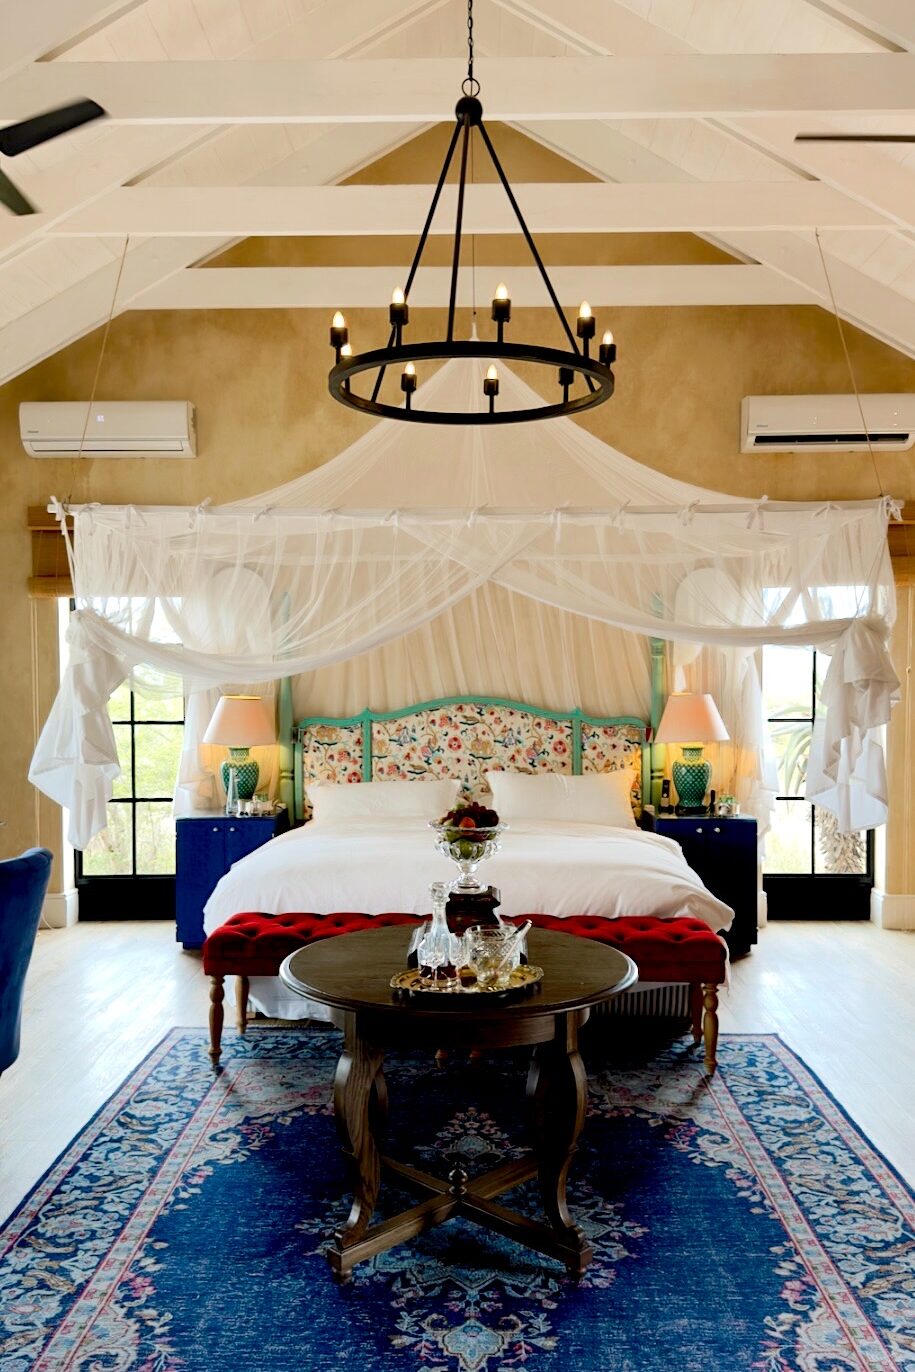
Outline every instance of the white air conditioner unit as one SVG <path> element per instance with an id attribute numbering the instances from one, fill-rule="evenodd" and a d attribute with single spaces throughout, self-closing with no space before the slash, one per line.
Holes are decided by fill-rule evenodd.
<path id="1" fill-rule="evenodd" d="M 868 446 L 876 450 L 899 451 L 911 448 L 915 439 L 915 394 L 862 394 L 860 398 L 866 424 L 862 424 L 857 398 L 852 394 L 828 395 L 777 395 L 744 397 L 741 407 L 741 451 L 746 453 L 820 451 L 867 451 Z"/>
<path id="2" fill-rule="evenodd" d="M 196 453 L 196 418 L 193 404 L 185 401 L 139 401 L 123 402 L 96 401 L 90 402 L 49 402 L 21 403 L 19 409 L 21 440 L 26 453 L 34 457 L 126 457 L 130 456 L 193 457 Z"/>

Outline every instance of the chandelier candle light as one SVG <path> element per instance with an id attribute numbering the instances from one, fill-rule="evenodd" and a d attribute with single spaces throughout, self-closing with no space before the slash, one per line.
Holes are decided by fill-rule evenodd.
<path id="1" fill-rule="evenodd" d="M 378 416 L 413 422 L 469 425 L 518 422 L 574 414 L 597 406 L 612 397 L 615 382 L 611 367 L 617 356 L 612 333 L 606 331 L 595 359 L 589 349 L 597 327 L 589 302 L 582 300 L 573 333 L 484 123 L 479 83 L 474 76 L 473 0 L 468 0 L 468 66 L 461 97 L 455 108 L 456 122 L 404 286 L 393 289 L 389 311 L 390 332 L 387 346 L 354 354 L 343 314 L 335 312 L 329 335 L 336 359 L 327 379 L 331 395 L 342 404 Z M 506 283 L 500 281 L 492 299 L 491 318 L 496 326 L 496 340 L 456 341 L 454 333 L 467 172 L 471 139 L 475 130 L 505 192 L 558 319 L 567 345 L 561 348 L 506 342 L 505 330 L 511 319 L 511 301 Z M 409 322 L 409 296 L 459 141 L 461 146 L 446 335 L 444 339 L 404 343 L 404 332 Z M 417 364 L 450 358 L 492 360 L 481 386 L 488 407 L 461 411 L 426 410 L 412 403 L 418 385 Z M 562 392 L 562 399 L 511 410 L 498 409 L 499 383 L 496 361 L 521 361 L 549 369 Z M 399 371 L 403 404 L 389 404 L 379 398 L 387 368 Z M 375 374 L 370 394 L 361 394 L 350 384 L 363 373 Z"/>
<path id="2" fill-rule="evenodd" d="M 712 696 L 704 693 L 674 693 L 668 699 L 653 740 L 658 744 L 682 743 L 683 757 L 672 764 L 672 775 L 678 798 L 677 813 L 705 813 L 704 799 L 711 780 L 711 765 L 702 755 L 702 745 L 707 742 L 728 741 L 729 735 Z"/>
<path id="3" fill-rule="evenodd" d="M 233 791 L 236 800 L 252 799 L 257 786 L 259 771 L 258 763 L 250 757 L 249 747 L 270 745 L 276 742 L 276 731 L 272 714 L 264 700 L 257 696 L 221 696 L 203 738 L 203 743 L 224 745 L 228 748 L 229 758 L 222 764 L 221 775 L 223 786 L 227 793 L 227 813 L 234 813 L 228 807 Z"/>

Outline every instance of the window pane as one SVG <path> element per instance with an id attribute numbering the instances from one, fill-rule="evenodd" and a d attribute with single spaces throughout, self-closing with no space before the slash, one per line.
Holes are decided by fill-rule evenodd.
<path id="1" fill-rule="evenodd" d="M 811 726 L 805 722 L 788 719 L 769 723 L 769 729 L 772 751 L 777 767 L 779 793 L 786 796 L 804 796 L 807 766 L 811 737 Z"/>
<path id="2" fill-rule="evenodd" d="M 182 739 L 182 727 L 178 725 L 136 725 L 134 736 L 136 759 L 136 795 L 148 797 L 171 797 L 177 776 Z"/>
<path id="3" fill-rule="evenodd" d="M 131 804 L 111 804 L 108 808 L 108 825 L 106 829 L 94 837 L 83 852 L 82 861 L 82 871 L 85 876 L 99 876 L 132 875 Z"/>
<path id="4" fill-rule="evenodd" d="M 765 874 L 811 874 L 811 807 L 807 802 L 799 800 L 776 801 L 771 827 L 766 836 L 763 869 Z"/>
<path id="5" fill-rule="evenodd" d="M 769 646 L 764 648 L 763 669 L 764 708 L 767 716 L 780 718 L 793 717 L 810 717 L 812 710 L 812 650 L 805 648 Z"/>
<path id="6" fill-rule="evenodd" d="M 128 681 L 124 681 L 110 697 L 108 707 L 109 717 L 114 721 L 130 721 L 130 687 Z"/>
<path id="7" fill-rule="evenodd" d="M 131 727 L 129 723 L 114 725 L 114 731 L 121 771 L 120 775 L 113 784 L 113 796 L 118 798 L 131 797 Z"/>
<path id="8" fill-rule="evenodd" d="M 137 694 L 134 699 L 135 720 L 173 720 L 177 722 L 183 722 L 184 703 L 181 696 L 166 696 L 162 697 L 148 696 Z"/>
<path id="9" fill-rule="evenodd" d="M 844 834 L 838 833 L 838 822 L 834 814 L 814 806 L 815 842 L 815 872 L 842 875 L 867 875 L 867 831 L 860 831 Z"/>
<path id="10" fill-rule="evenodd" d="M 137 875 L 160 874 L 175 874 L 175 824 L 170 802 L 159 803 L 137 803 L 136 808 L 137 846 Z"/>

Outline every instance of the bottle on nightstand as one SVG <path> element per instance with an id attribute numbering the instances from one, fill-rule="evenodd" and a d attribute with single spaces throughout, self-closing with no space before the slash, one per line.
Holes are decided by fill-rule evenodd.
<path id="1" fill-rule="evenodd" d="M 661 783 L 661 790 L 658 813 L 664 815 L 673 813 L 673 806 L 671 802 L 671 784 L 670 779 L 664 778 Z"/>

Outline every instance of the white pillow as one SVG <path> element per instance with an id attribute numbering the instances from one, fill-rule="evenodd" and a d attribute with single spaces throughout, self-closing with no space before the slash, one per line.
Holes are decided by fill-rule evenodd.
<path id="1" fill-rule="evenodd" d="M 460 784 L 456 779 L 417 779 L 350 783 L 320 781 L 308 783 L 306 790 L 312 806 L 312 823 L 321 823 L 346 819 L 411 818 L 435 821 L 451 808 L 457 800 Z"/>
<path id="2" fill-rule="evenodd" d="M 625 768 L 614 771 L 575 776 L 557 773 L 529 774 L 500 771 L 486 772 L 486 778 L 492 791 L 494 807 L 505 823 L 523 820 L 562 820 L 631 828 L 636 827 L 631 800 L 631 792 L 635 777 L 631 768 Z"/>

